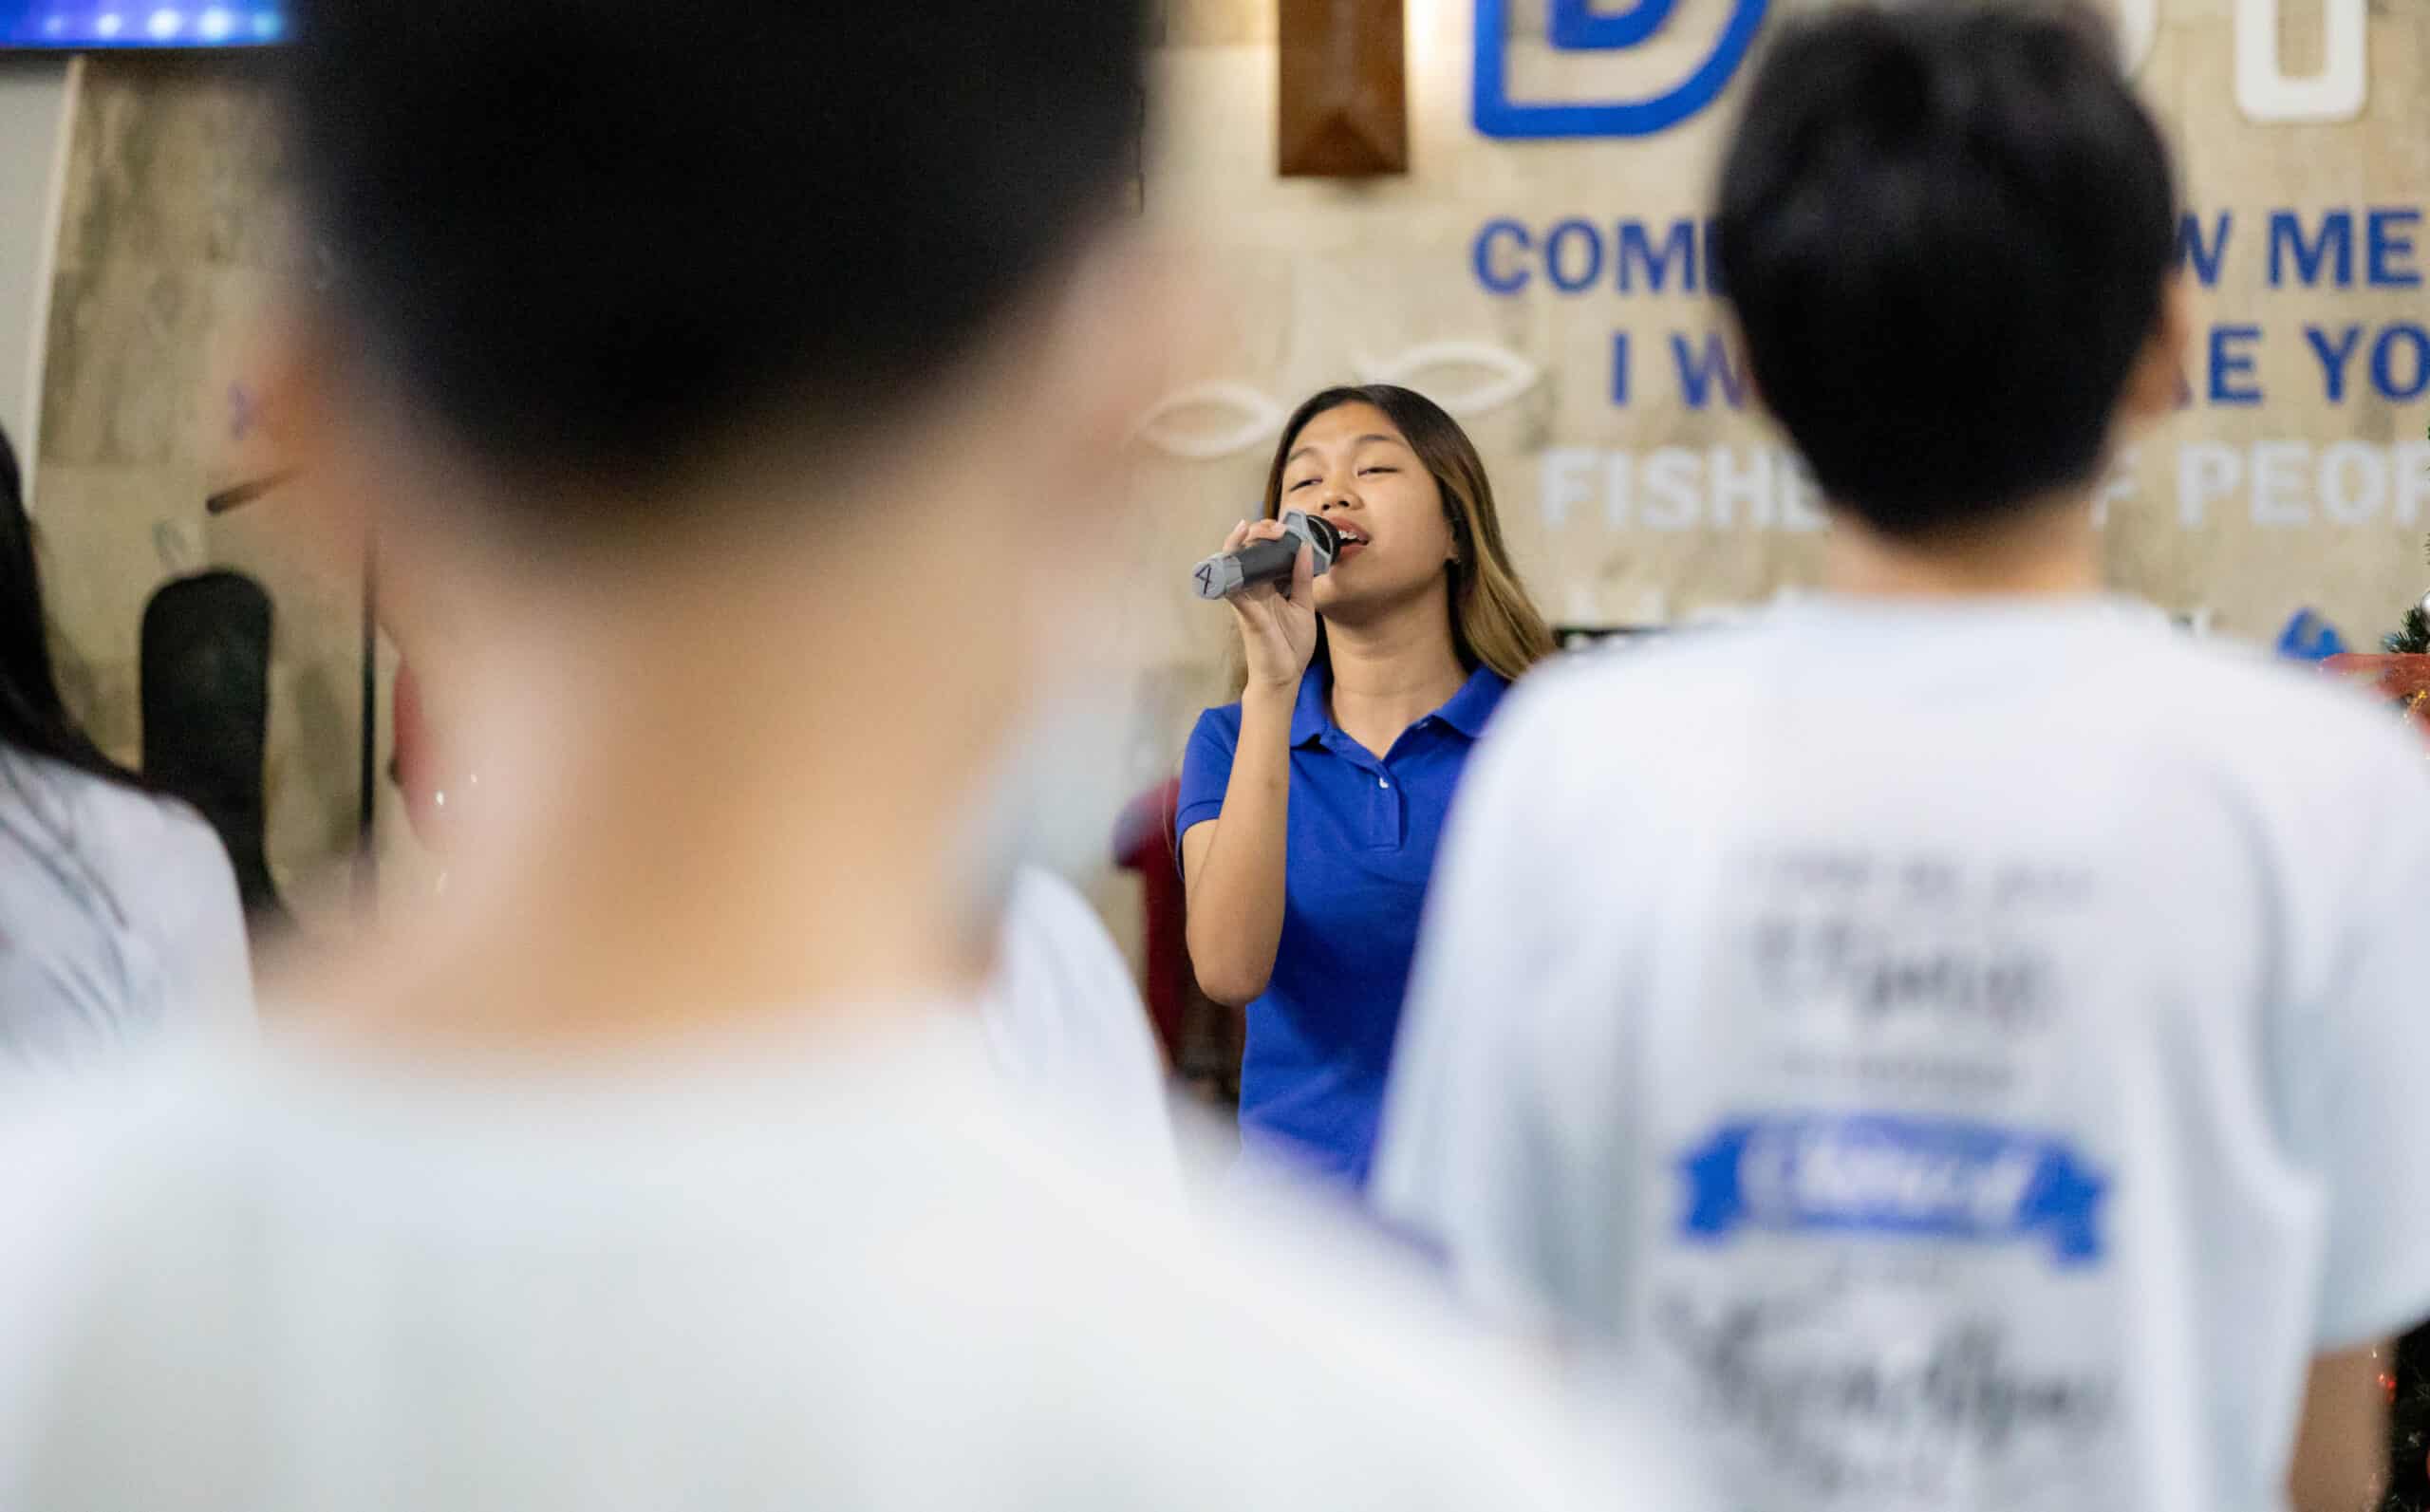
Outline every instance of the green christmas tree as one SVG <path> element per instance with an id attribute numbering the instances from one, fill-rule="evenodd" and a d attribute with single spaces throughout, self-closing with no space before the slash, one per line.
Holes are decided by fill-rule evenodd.
<path id="1" fill-rule="evenodd" d="M 2383 647 L 2390 654 L 2430 654 L 2430 595 L 2426 595 L 2407 610 L 2400 629 L 2383 638 Z M 2430 546 L 2425 546 L 2425 554 L 2430 554 Z"/>
<path id="2" fill-rule="evenodd" d="M 2390 1384 L 2391 1414 L 2389 1439 L 2390 1460 L 2385 1476 L 2382 1512 L 2423 1512 L 2430 1507 L 2430 1375 L 2425 1375 L 2424 1365 L 2430 1362 L 2430 1327 L 2406 1335 L 2394 1349 L 2393 1358 L 2382 1357 L 2383 1378 Z"/>
<path id="3" fill-rule="evenodd" d="M 2412 657 L 2430 657 L 2430 593 L 2407 609 L 2399 628 L 2382 638 L 2382 648 L 2388 656 Z M 2382 672 L 2382 684 L 2408 719 L 2430 735 L 2430 688 L 2418 672 L 2407 674 L 2391 669 Z"/>
<path id="4" fill-rule="evenodd" d="M 2400 629 L 2383 637 L 2382 645 L 2389 654 L 2430 654 L 2430 614 L 2423 604 L 2418 603 L 2407 610 Z"/>
<path id="5" fill-rule="evenodd" d="M 2390 654 L 2430 654 L 2430 593 L 2408 609 L 2400 629 L 2384 637 L 2383 641 L 2383 649 Z M 2425 544 L 2425 554 L 2430 556 L 2430 544 Z"/>

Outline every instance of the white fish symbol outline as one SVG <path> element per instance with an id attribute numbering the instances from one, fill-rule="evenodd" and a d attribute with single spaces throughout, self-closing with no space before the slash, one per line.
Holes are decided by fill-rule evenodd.
<path id="1" fill-rule="evenodd" d="M 1480 341 L 1454 340 L 1423 344 L 1383 362 L 1363 354 L 1354 358 L 1354 366 L 1364 382 L 1403 383 L 1430 368 L 1479 368 L 1493 376 L 1475 387 L 1436 400 L 1446 411 L 1462 420 L 1487 413 L 1512 402 L 1534 387 L 1542 378 L 1542 369 L 1524 356 L 1499 345 Z"/>
<path id="2" fill-rule="evenodd" d="M 1134 427 L 1134 437 L 1171 456 L 1192 460 L 1215 460 L 1245 451 L 1276 435 L 1286 417 L 1280 405 L 1264 393 L 1245 383 L 1224 379 L 1188 385 L 1165 397 L 1149 409 Z M 1199 434 L 1171 423 L 1186 412 L 1202 409 L 1224 410 L 1240 418 L 1231 427 Z"/>

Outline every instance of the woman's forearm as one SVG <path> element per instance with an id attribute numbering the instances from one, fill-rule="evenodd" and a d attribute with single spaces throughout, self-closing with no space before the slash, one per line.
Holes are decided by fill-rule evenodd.
<path id="1" fill-rule="evenodd" d="M 1294 707 L 1293 690 L 1251 690 L 1243 695 L 1241 732 L 1221 812 L 1204 856 L 1188 880 L 1187 942 L 1202 990 L 1217 1001 L 1242 1007 L 1263 992 L 1272 974 L 1283 923 L 1286 837 L 1290 766 L 1288 734 Z"/>

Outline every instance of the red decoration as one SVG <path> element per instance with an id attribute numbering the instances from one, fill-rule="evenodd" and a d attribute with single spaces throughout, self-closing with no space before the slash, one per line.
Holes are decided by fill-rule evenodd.
<path id="1" fill-rule="evenodd" d="M 2407 719 L 2426 738 L 2430 738 L 2430 655 L 2344 653 L 2327 659 L 2322 664 L 2330 671 L 2372 681 L 2383 695 L 2407 704 Z"/>
<path id="2" fill-rule="evenodd" d="M 1116 863 L 1143 878 L 1146 960 L 1145 996 L 1150 1014 L 1169 1063 L 1184 1081 L 1211 1088 L 1220 1102 L 1237 1102 L 1243 1026 L 1241 1014 L 1207 999 L 1198 987 L 1187 948 L 1187 902 L 1175 831 L 1180 782 L 1171 778 L 1131 800 L 1117 824 L 1113 848 Z"/>

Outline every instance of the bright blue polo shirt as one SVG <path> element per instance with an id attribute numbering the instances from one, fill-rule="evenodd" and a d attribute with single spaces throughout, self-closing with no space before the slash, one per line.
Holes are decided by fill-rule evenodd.
<path id="1" fill-rule="evenodd" d="M 1508 686 L 1499 675 L 1481 667 L 1441 709 L 1408 727 L 1380 758 L 1336 727 L 1329 712 L 1330 670 L 1319 663 L 1303 676 L 1291 726 L 1284 919 L 1268 991 L 1247 1006 L 1241 1116 L 1243 1136 L 1299 1165 L 1364 1186 L 1427 887 L 1449 804 L 1468 753 Z M 1190 737 L 1181 778 L 1176 831 L 1220 816 L 1241 730 L 1242 707 L 1235 703 L 1205 712 Z"/>

